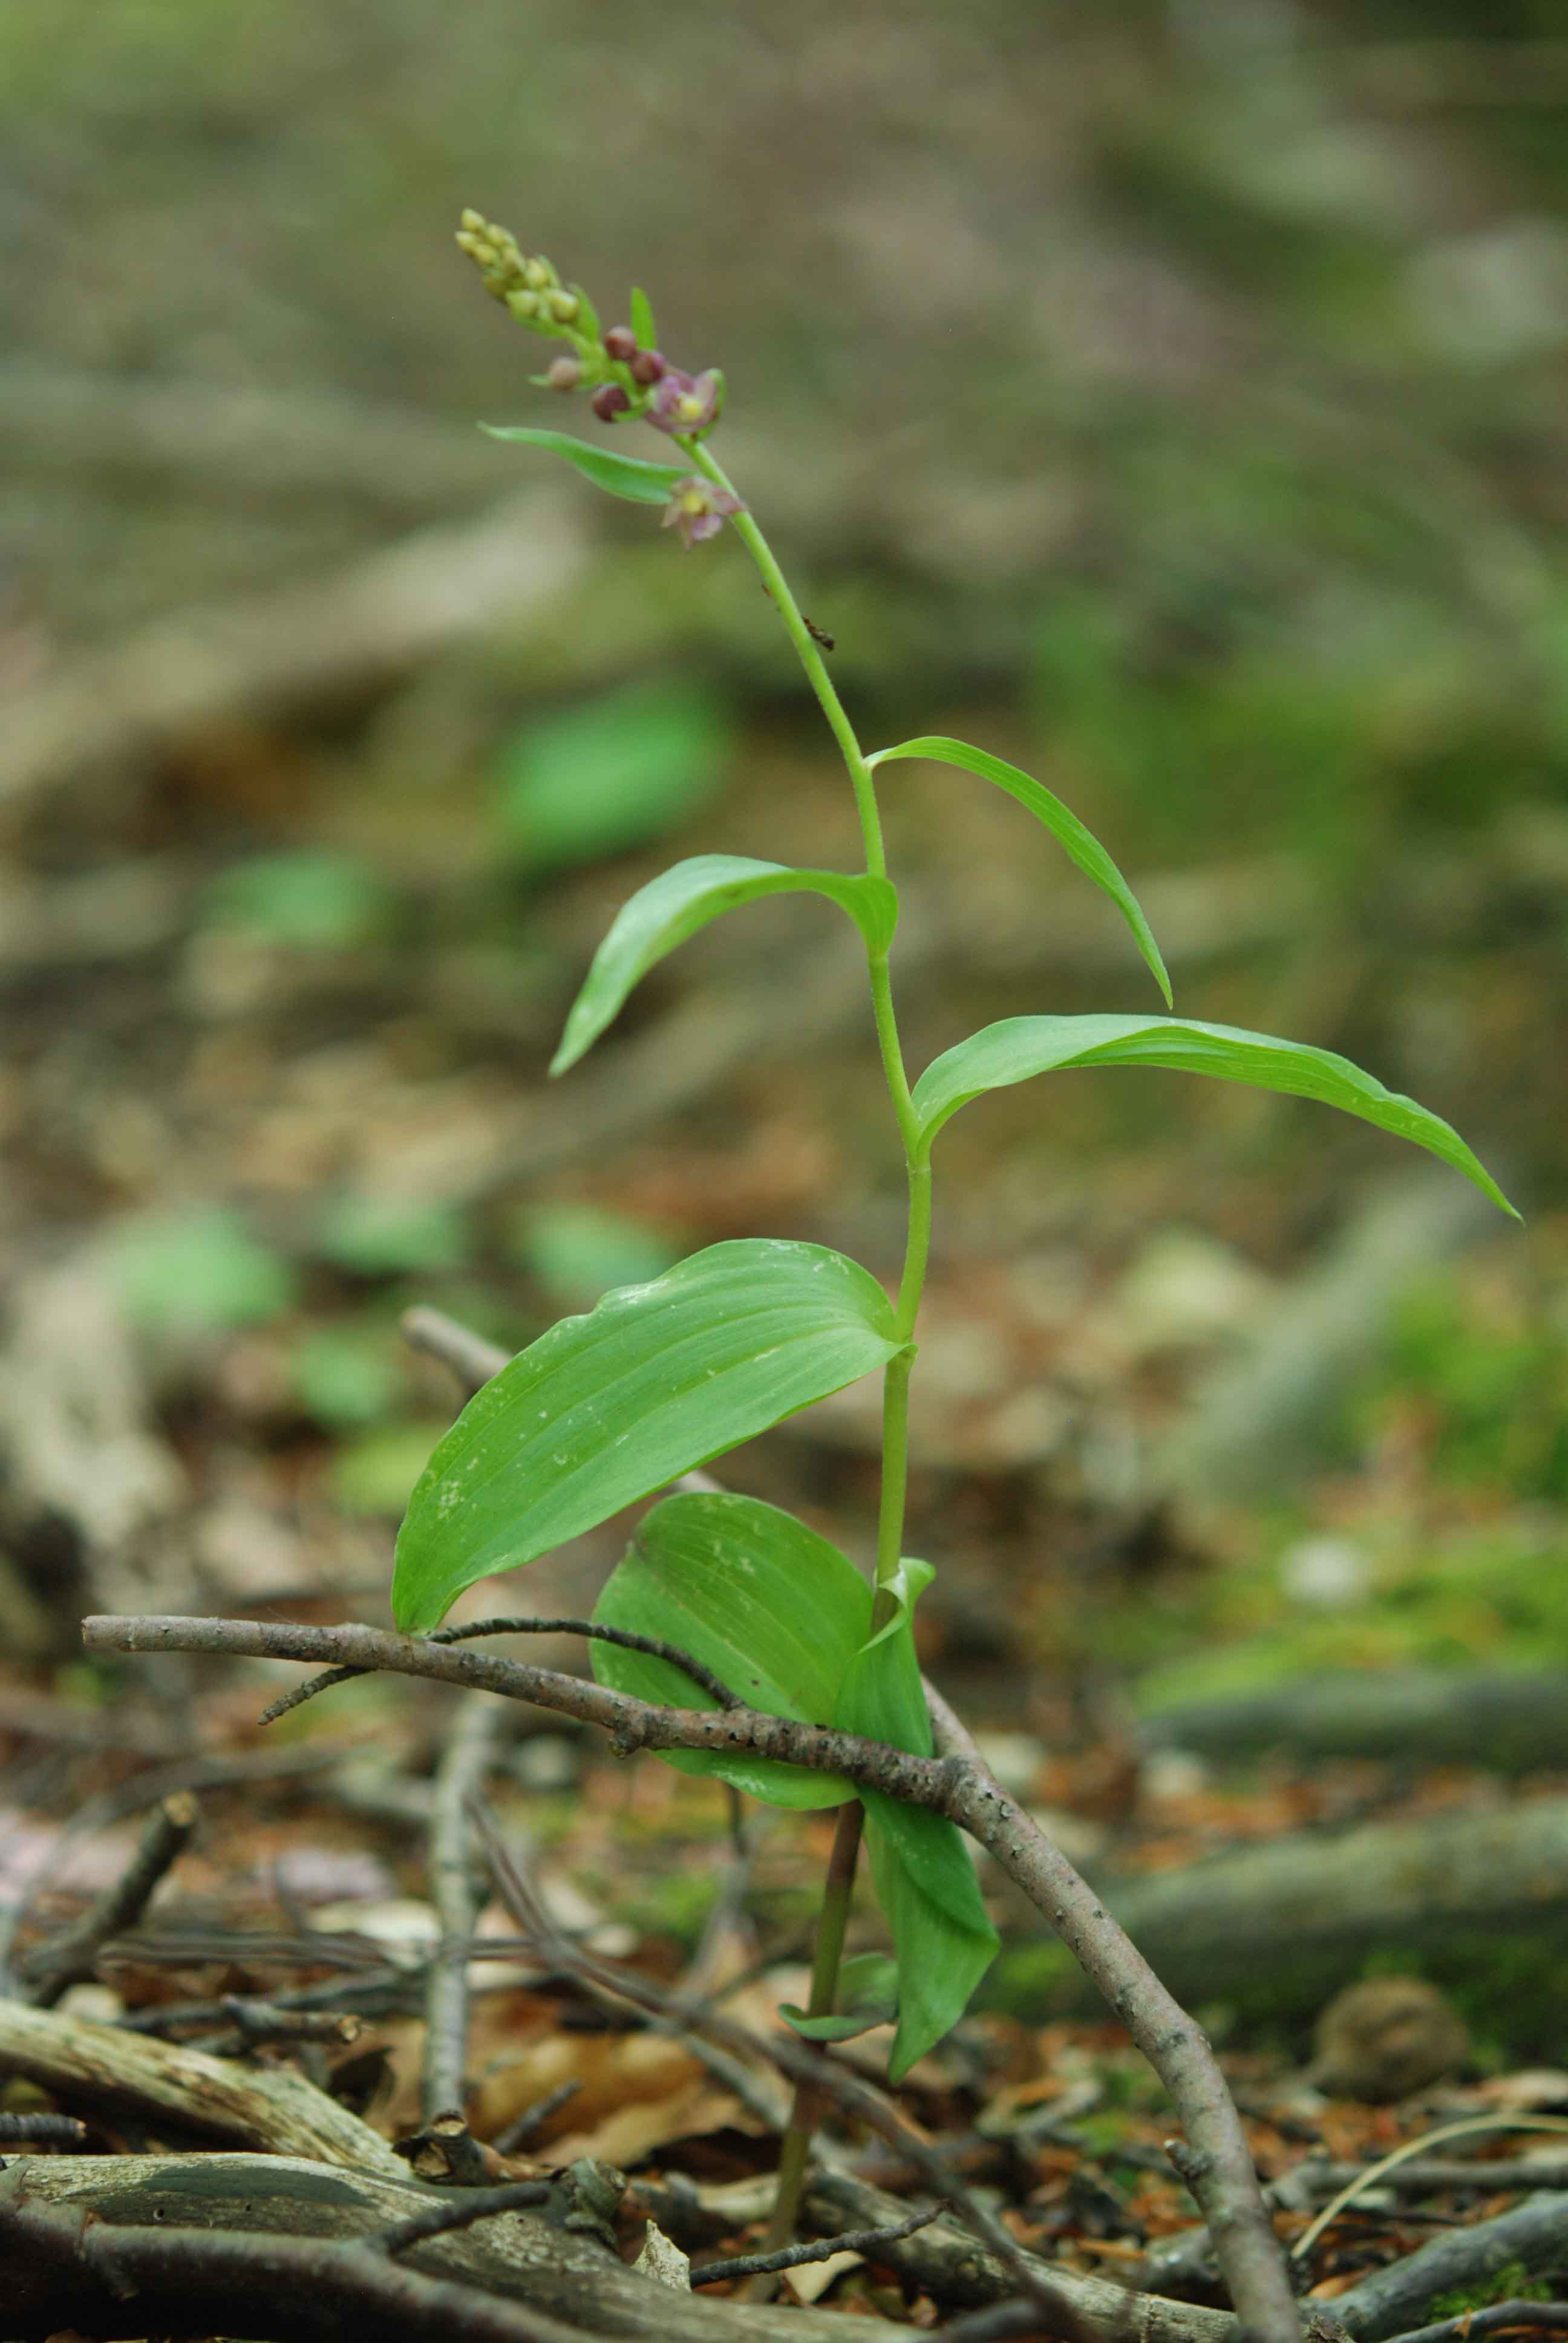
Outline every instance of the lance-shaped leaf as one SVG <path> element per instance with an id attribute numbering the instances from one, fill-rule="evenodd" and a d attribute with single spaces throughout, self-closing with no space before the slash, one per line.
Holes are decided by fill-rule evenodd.
<path id="1" fill-rule="evenodd" d="M 614 1018 L 633 989 L 652 966 L 711 920 L 739 905 L 783 892 L 809 890 L 833 900 L 857 922 L 872 953 L 885 950 L 892 937 L 898 909 L 897 890 L 884 878 L 790 867 L 749 858 L 714 854 L 685 860 L 649 882 L 624 905 L 599 947 L 570 1014 L 549 1071 L 558 1075 L 578 1061 Z"/>
<path id="2" fill-rule="evenodd" d="M 1104 1066 L 1143 1066 L 1189 1071 L 1332 1104 L 1427 1150 L 1465 1175 L 1504 1212 L 1520 1216 L 1467 1145 L 1445 1121 L 1404 1095 L 1392 1091 L 1344 1057 L 1324 1050 L 1230 1027 L 1190 1021 L 1104 1014 L 1067 1017 L 1017 1017 L 989 1025 L 942 1054 L 920 1075 L 913 1092 L 922 1152 L 954 1111 L 978 1095 L 1053 1070 Z"/>
<path id="3" fill-rule="evenodd" d="M 1172 993 L 1164 961 L 1141 906 L 1111 857 L 1084 824 L 1048 789 L 1020 769 L 985 750 L 947 736 L 922 736 L 880 751 L 867 759 L 869 767 L 897 759 L 925 759 L 954 765 L 994 783 L 1025 807 L 1053 834 L 1077 866 L 1111 899 L 1121 911 L 1169 1007 Z"/>
<path id="4" fill-rule="evenodd" d="M 875 1792 L 864 1791 L 866 1844 L 877 1893 L 893 1936 L 899 1974 L 898 2024 L 888 2071 L 895 2082 L 956 2023 L 998 1949 L 999 1940 L 984 1909 L 966 1842 L 953 1824 L 929 1809 L 907 1805 Z M 912 1638 L 913 1604 L 933 1574 L 928 1564 L 905 1560 L 890 1584 L 893 1614 L 856 1656 L 846 1674 L 833 1721 L 843 1728 L 928 1756 L 932 1749 L 930 1725 Z"/>
<path id="5" fill-rule="evenodd" d="M 459 1591 L 479 1577 L 524 1564 L 688 1471 L 885 1363 L 900 1347 L 886 1294 L 866 1270 L 836 1252 L 809 1243 L 747 1239 L 711 1246 L 652 1282 L 611 1292 L 587 1315 L 565 1319 L 508 1363 L 469 1403 L 437 1448 L 415 1490 L 397 1540 L 392 1605 L 400 1630 L 423 1633 L 438 1623 Z"/>
<path id="6" fill-rule="evenodd" d="M 869 1634 L 872 1596 L 864 1580 L 838 1548 L 779 1509 L 741 1494 L 693 1493 L 668 1497 L 648 1512 L 601 1594 L 593 1616 L 603 1624 L 667 1641 L 697 1658 L 752 1708 L 818 1725 L 830 1723 L 842 1677 Z M 716 1775 L 764 1802 L 799 1809 L 834 1805 L 856 1795 L 849 1781 L 752 1755 L 668 1751 L 659 1755 L 687 1775 Z M 689 1678 L 668 1662 L 595 1641 L 589 1654 L 598 1682 L 649 1702 L 689 1708 L 710 1707 Z"/>
<path id="7" fill-rule="evenodd" d="M 629 322 L 640 347 L 646 350 L 657 348 L 658 338 L 654 315 L 648 297 L 640 287 L 632 288 L 630 296 Z"/>
<path id="8" fill-rule="evenodd" d="M 638 503 L 666 504 L 676 483 L 687 476 L 688 468 L 661 465 L 629 457 L 559 431 L 528 427 L 494 427 L 482 424 L 479 427 L 496 439 L 538 447 L 564 458 L 596 486 L 612 495 Z"/>

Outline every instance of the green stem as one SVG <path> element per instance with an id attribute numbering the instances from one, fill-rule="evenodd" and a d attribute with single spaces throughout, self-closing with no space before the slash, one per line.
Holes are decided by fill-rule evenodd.
<path id="1" fill-rule="evenodd" d="M 885 1371 L 883 1437 L 873 1631 L 886 1625 L 895 1608 L 892 1586 L 900 1561 L 907 1497 L 909 1383 L 916 1353 L 913 1339 L 929 1255 L 932 1202 L 931 1166 L 920 1143 L 920 1128 L 898 1031 L 886 950 L 868 952 L 868 970 L 879 1054 L 904 1152 L 909 1188 L 908 1234 L 893 1325 L 900 1348 Z M 762 576 L 844 758 L 855 796 L 869 875 L 886 877 L 886 854 L 872 773 L 816 643 L 768 541 L 744 506 L 730 520 Z M 830 2015 L 835 2011 L 839 1975 L 864 1813 L 857 1800 L 840 1809 L 817 1937 L 809 2015 Z M 764 2250 L 776 2250 L 792 2240 L 818 2111 L 811 2094 L 799 2087 L 781 2148 L 778 2197 Z M 734 496 L 733 485 L 702 441 L 681 437 L 677 441 L 699 472 Z M 750 2290 L 772 2293 L 772 2279 L 757 2279 Z"/>
<path id="2" fill-rule="evenodd" d="M 809 2016 L 829 2016 L 835 2013 L 839 1967 L 849 1917 L 864 1815 L 859 1799 L 840 1805 L 819 1920 L 808 2011 Z M 819 2112 L 816 2093 L 803 2083 L 797 2086 L 789 2125 L 782 2139 L 778 2176 L 778 2194 L 763 2247 L 765 2252 L 778 2251 L 793 2241 L 811 2145 Z M 775 2289 L 771 2276 L 750 2281 L 749 2299 L 769 2298 Z"/>
<path id="3" fill-rule="evenodd" d="M 852 784 L 865 843 L 868 870 L 879 878 L 886 875 L 886 857 L 871 774 L 855 733 L 824 662 L 774 554 L 749 510 L 742 507 L 730 523 L 747 547 L 777 608 L 842 753 Z M 702 441 L 678 436 L 677 441 L 697 468 L 717 486 L 737 495 L 732 483 Z"/>

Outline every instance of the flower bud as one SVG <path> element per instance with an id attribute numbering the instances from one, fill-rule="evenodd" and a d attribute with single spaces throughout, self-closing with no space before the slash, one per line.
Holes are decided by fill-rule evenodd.
<path id="1" fill-rule="evenodd" d="M 603 348 L 612 359 L 622 362 L 632 360 L 638 352 L 637 337 L 629 326 L 618 325 L 608 329 L 603 336 Z"/>
<path id="2" fill-rule="evenodd" d="M 542 256 L 529 258 L 523 266 L 524 279 L 531 290 L 546 291 L 557 284 L 556 275 L 549 262 Z"/>
<path id="3" fill-rule="evenodd" d="M 569 324 L 577 318 L 580 306 L 577 296 L 563 289 L 556 289 L 544 296 L 542 305 L 547 315 L 561 324 Z"/>
<path id="4" fill-rule="evenodd" d="M 638 349 L 629 358 L 629 370 L 635 381 L 646 387 L 656 383 L 668 372 L 668 364 L 661 353 L 655 349 Z"/>
<path id="5" fill-rule="evenodd" d="M 581 363 L 575 357 L 563 355 L 554 359 L 547 369 L 545 377 L 548 387 L 554 391 L 564 393 L 575 390 L 582 380 L 583 369 Z"/>
<path id="6" fill-rule="evenodd" d="M 591 401 L 592 410 L 600 420 L 609 422 L 631 406 L 629 395 L 619 383 L 607 383 L 596 389 Z"/>
<path id="7" fill-rule="evenodd" d="M 519 323 L 531 324 L 537 319 L 539 308 L 538 296 L 526 290 L 517 289 L 505 293 L 502 297 L 510 314 Z"/>

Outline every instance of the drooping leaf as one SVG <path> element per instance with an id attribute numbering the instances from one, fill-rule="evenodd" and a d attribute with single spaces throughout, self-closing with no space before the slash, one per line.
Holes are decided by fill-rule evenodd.
<path id="1" fill-rule="evenodd" d="M 709 681 L 679 675 L 631 683 L 531 723 L 506 743 L 498 765 L 498 793 L 507 844 L 527 868 L 557 870 L 616 853 L 663 836 L 689 819 L 717 793 L 728 769 L 736 737 L 731 711 L 722 693 Z"/>
<path id="2" fill-rule="evenodd" d="M 1189 1071 L 1329 1103 L 1423 1148 L 1462 1172 L 1504 1212 L 1520 1216 L 1452 1127 L 1409 1098 L 1390 1091 L 1347 1059 L 1328 1051 L 1222 1025 L 1179 1020 L 1114 1015 L 1018 1017 L 999 1021 L 970 1036 L 939 1057 L 920 1077 L 913 1092 L 923 1151 L 951 1115 L 975 1096 L 1056 1069 L 1133 1065 Z"/>
<path id="3" fill-rule="evenodd" d="M 593 1615 L 603 1624 L 668 1641 L 700 1660 L 750 1707 L 821 1725 L 830 1721 L 842 1676 L 869 1632 L 871 1597 L 866 1583 L 841 1552 L 786 1513 L 744 1495 L 679 1493 L 649 1511 L 602 1593 Z M 835 1805 L 856 1795 L 848 1781 L 751 1755 L 668 1751 L 664 1761 L 689 1775 L 716 1775 L 768 1804 L 800 1808 Z M 687 1675 L 667 1662 L 595 1641 L 589 1654 L 598 1682 L 648 1701 L 691 1708 L 712 1705 Z"/>
<path id="4" fill-rule="evenodd" d="M 985 1912 L 966 1840 L 951 1822 L 930 1809 L 902 1805 L 875 1792 L 865 1792 L 865 1843 L 878 1896 L 894 1939 L 899 1970 L 898 2026 L 889 2062 L 889 2077 L 895 2083 L 956 2024 L 1000 1947 L 1000 1940 Z"/>
<path id="5" fill-rule="evenodd" d="M 899 1348 L 887 1296 L 867 1271 L 835 1252 L 809 1243 L 747 1239 L 713 1245 L 652 1282 L 610 1292 L 588 1315 L 565 1319 L 512 1361 L 470 1403 L 438 1445 L 415 1491 L 397 1541 L 392 1602 L 398 1628 L 419 1633 L 437 1625 L 458 1592 L 479 1577 L 522 1565 L 661 1485 L 885 1363 Z"/>
<path id="6" fill-rule="evenodd" d="M 930 1810 L 907 1805 L 876 1792 L 863 1791 L 867 1850 L 878 1895 L 893 1936 L 899 1974 L 898 2026 L 888 2071 L 895 2082 L 956 2023 L 997 1950 L 1000 1941 L 987 1916 L 964 1839 L 951 1822 Z M 906 1559 L 890 1585 L 896 1607 L 880 1630 L 865 1643 L 846 1673 L 833 1722 L 843 1728 L 925 1755 L 931 1754 L 931 1733 L 911 1631 L 914 1604 L 933 1574 L 929 1564 Z"/>
<path id="7" fill-rule="evenodd" d="M 596 486 L 610 494 L 634 502 L 665 504 L 675 483 L 686 476 L 689 468 L 661 465 L 632 458 L 563 432 L 531 427 L 479 425 L 482 431 L 499 440 L 538 447 L 564 458 Z"/>
<path id="8" fill-rule="evenodd" d="M 922 736 L 878 752 L 866 760 L 870 767 L 896 759 L 926 759 L 956 766 L 993 782 L 1030 810 L 1053 834 L 1077 866 L 1111 898 L 1121 913 L 1168 1005 L 1172 1002 L 1171 990 L 1166 967 L 1144 913 L 1114 860 L 1090 830 L 1052 792 L 1021 769 L 987 751 L 946 736 Z"/>
<path id="9" fill-rule="evenodd" d="M 657 332 L 652 307 L 643 287 L 632 287 L 630 297 L 629 323 L 640 348 L 647 350 L 658 348 Z"/>
<path id="10" fill-rule="evenodd" d="M 782 892 L 809 890 L 833 900 L 858 923 L 871 952 L 885 950 L 892 936 L 899 904 L 896 890 L 885 878 L 798 869 L 744 857 L 713 854 L 684 860 L 643 887 L 625 904 L 600 945 L 571 1012 L 549 1071 L 558 1075 L 577 1062 L 612 1021 L 633 989 L 652 966 L 714 919 L 740 905 Z"/>

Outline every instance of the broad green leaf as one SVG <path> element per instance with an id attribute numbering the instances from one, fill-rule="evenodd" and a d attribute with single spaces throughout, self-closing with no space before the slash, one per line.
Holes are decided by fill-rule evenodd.
<path id="1" fill-rule="evenodd" d="M 794 868 L 743 857 L 712 854 L 684 860 L 642 888 L 625 904 L 600 945 L 570 1014 L 549 1072 L 558 1075 L 578 1061 L 617 1014 L 632 990 L 651 967 L 715 918 L 740 905 L 782 892 L 809 890 L 837 902 L 858 923 L 871 952 L 884 951 L 891 940 L 899 907 L 896 890 L 885 878 Z"/>
<path id="2" fill-rule="evenodd" d="M 1121 913 L 1168 1005 L 1172 1002 L 1171 990 L 1165 964 L 1141 908 L 1113 860 L 1090 830 L 1053 793 L 1021 769 L 987 751 L 946 736 L 922 736 L 876 753 L 866 760 L 872 769 L 885 761 L 920 758 L 951 764 L 993 782 L 1030 810 L 1053 834 L 1077 866 L 1111 898 Z"/>
<path id="3" fill-rule="evenodd" d="M 657 349 L 657 332 L 652 307 L 643 287 L 632 287 L 630 297 L 629 324 L 641 349 Z"/>
<path id="4" fill-rule="evenodd" d="M 948 1051 L 925 1070 L 913 1089 L 922 1151 L 957 1109 L 980 1094 L 1058 1069 L 1124 1065 L 1149 1066 L 1192 1072 L 1329 1103 L 1427 1150 L 1465 1175 L 1505 1212 L 1520 1217 L 1473 1152 L 1450 1125 L 1404 1095 L 1392 1091 L 1337 1053 L 1234 1028 L 1191 1021 L 1108 1015 L 1020 1017 L 994 1022 Z"/>
<path id="5" fill-rule="evenodd" d="M 438 1445 L 415 1491 L 398 1538 L 393 1587 L 394 1617 L 402 1632 L 425 1632 L 438 1623 L 459 1591 L 480 1577 L 524 1564 L 668 1482 L 887 1363 L 900 1347 L 886 1294 L 866 1270 L 834 1252 L 805 1242 L 743 1239 L 709 1247 L 653 1282 L 612 1292 L 589 1314 L 565 1319 L 512 1361 L 472 1400 Z"/>
<path id="6" fill-rule="evenodd" d="M 867 1848 L 877 1892 L 893 1936 L 899 1973 L 898 2026 L 888 2071 L 895 2082 L 956 2023 L 997 1950 L 1000 1941 L 986 1915 L 964 1838 L 946 1817 L 864 1790 Z M 890 1619 L 862 1646 L 846 1674 L 833 1721 L 842 1728 L 925 1755 L 931 1752 L 930 1728 L 912 1635 L 913 1606 L 933 1574 L 925 1563 L 905 1560 L 890 1586 L 896 1604 Z"/>
<path id="7" fill-rule="evenodd" d="M 594 1614 L 598 1622 L 669 1642 L 700 1660 L 749 1705 L 769 1714 L 819 1725 L 830 1722 L 842 1675 L 869 1632 L 871 1597 L 865 1582 L 841 1552 L 787 1513 L 757 1500 L 735 1494 L 678 1494 L 654 1507 L 640 1524 L 626 1555 L 605 1586 Z M 768 1804 L 801 1808 L 834 1805 L 856 1795 L 849 1781 L 757 1757 L 674 1751 L 659 1753 L 674 1768 L 690 1775 L 716 1775 Z M 667 1662 L 595 1642 L 589 1654 L 598 1682 L 643 1699 L 689 1709 L 712 1705 L 683 1673 Z"/>
<path id="8" fill-rule="evenodd" d="M 676 482 L 688 476 L 689 468 L 660 465 L 628 457 L 560 431 L 529 427 L 495 427 L 482 424 L 479 427 L 496 439 L 538 447 L 563 457 L 600 489 L 627 500 L 653 504 L 666 503 Z"/>

